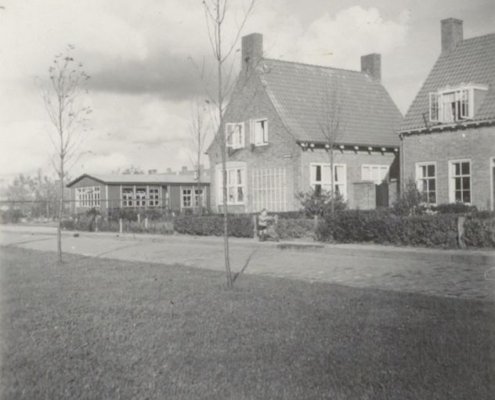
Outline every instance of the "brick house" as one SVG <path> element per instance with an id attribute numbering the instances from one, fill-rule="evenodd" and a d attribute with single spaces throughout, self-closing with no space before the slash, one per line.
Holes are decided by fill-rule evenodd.
<path id="1" fill-rule="evenodd" d="M 474 205 L 481 209 L 494 209 L 495 151 L 495 33 L 467 39 L 463 39 L 463 21 L 450 18 L 441 21 L 441 54 L 409 109 L 399 129 L 402 142 L 401 166 L 403 182 L 414 179 L 423 195 L 425 203 L 436 204 L 460 202 Z"/>
<path id="2" fill-rule="evenodd" d="M 390 201 L 388 189 L 384 193 L 382 182 L 396 181 L 399 177 L 398 158 L 400 142 L 396 132 L 402 117 L 400 112 L 381 83 L 381 58 L 378 53 L 361 57 L 361 71 L 355 71 L 263 58 L 263 36 L 255 33 L 242 38 L 242 67 L 217 137 L 223 128 L 228 138 L 227 178 L 228 182 L 228 207 L 231 212 L 258 212 L 263 208 L 273 211 L 289 211 L 301 208 L 295 194 L 311 190 L 327 190 L 331 188 L 330 151 L 333 147 L 333 188 L 342 195 L 350 208 L 373 208 L 380 202 L 385 205 Z M 219 140 L 214 139 L 208 150 L 211 172 L 211 204 L 214 211 L 222 209 L 221 149 Z M 330 138 L 326 133 L 330 123 L 335 135 Z"/>
<path id="3" fill-rule="evenodd" d="M 200 204 L 209 209 L 208 197 L 209 179 L 203 177 L 200 190 L 198 190 L 196 176 L 188 174 L 172 174 L 106 175 L 93 175 L 83 174 L 66 185 L 70 190 L 70 197 L 71 211 L 76 214 L 95 208 L 104 213 L 113 208 L 147 209 L 152 208 L 166 210 L 179 213 L 196 208 Z"/>

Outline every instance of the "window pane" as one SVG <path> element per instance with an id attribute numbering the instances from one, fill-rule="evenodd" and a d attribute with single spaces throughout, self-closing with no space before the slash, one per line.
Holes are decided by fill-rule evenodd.
<path id="1" fill-rule="evenodd" d="M 456 189 L 455 194 L 455 199 L 456 203 L 458 201 L 462 201 L 461 191 L 457 191 Z"/>
<path id="2" fill-rule="evenodd" d="M 321 182 L 322 178 L 321 180 L 321 167 L 322 166 L 318 165 L 316 167 L 316 172 L 315 181 L 320 182 Z"/>
<path id="3" fill-rule="evenodd" d="M 238 200 L 237 198 L 238 202 L 242 202 L 244 199 L 243 193 L 243 189 L 242 187 L 238 187 L 237 190 Z"/>
<path id="4" fill-rule="evenodd" d="M 470 167 L 469 162 L 463 162 L 462 165 L 462 174 L 465 175 L 469 175 L 470 173 Z"/>
<path id="5" fill-rule="evenodd" d="M 461 175 L 461 163 L 455 163 L 454 166 L 454 175 L 459 176 Z"/>
<path id="6" fill-rule="evenodd" d="M 436 189 L 436 180 L 434 179 L 430 179 L 429 182 L 429 190 L 431 191 L 435 191 Z"/>
<path id="7" fill-rule="evenodd" d="M 465 190 L 469 190 L 470 188 L 470 179 L 469 177 L 466 177 L 462 178 L 462 189 Z"/>
<path id="8" fill-rule="evenodd" d="M 432 203 L 436 203 L 436 193 L 434 192 L 430 192 L 429 195 L 429 202 Z"/>
<path id="9" fill-rule="evenodd" d="M 435 175 L 435 166 L 433 165 L 428 165 L 427 168 L 427 176 L 430 177 L 434 177 Z"/>
<path id="10" fill-rule="evenodd" d="M 470 195 L 470 191 L 464 191 L 463 194 L 463 202 L 468 203 L 472 202 L 471 201 Z"/>
<path id="11" fill-rule="evenodd" d="M 454 188 L 457 192 L 457 190 L 461 190 L 462 189 L 461 182 L 461 178 L 454 178 Z"/>
<path id="12" fill-rule="evenodd" d="M 242 184 L 242 171 L 241 169 L 237 169 L 237 184 L 240 185 Z"/>

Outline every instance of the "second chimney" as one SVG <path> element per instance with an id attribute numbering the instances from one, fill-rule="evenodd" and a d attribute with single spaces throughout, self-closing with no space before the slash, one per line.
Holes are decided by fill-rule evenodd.
<path id="1" fill-rule="evenodd" d="M 458 19 L 453 18 L 449 18 L 441 21 L 441 40 L 442 52 L 448 52 L 454 49 L 457 45 L 457 44 L 463 40 L 463 21 Z"/>
<path id="2" fill-rule="evenodd" d="M 361 71 L 369 76 L 374 80 L 380 82 L 381 80 L 381 55 L 376 53 L 365 55 L 361 57 Z"/>
<path id="3" fill-rule="evenodd" d="M 242 69 L 247 71 L 251 68 L 255 68 L 260 61 L 263 57 L 263 35 L 259 33 L 253 33 L 242 37 Z"/>

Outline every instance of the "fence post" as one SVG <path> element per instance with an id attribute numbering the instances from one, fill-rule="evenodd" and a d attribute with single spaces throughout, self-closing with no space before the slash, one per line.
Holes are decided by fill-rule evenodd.
<path id="1" fill-rule="evenodd" d="M 463 249 L 467 247 L 464 241 L 464 228 L 465 216 L 459 216 L 457 222 L 457 234 L 458 244 L 459 248 Z"/>
<path id="2" fill-rule="evenodd" d="M 123 222 L 122 218 L 119 218 L 119 233 L 122 234 L 123 232 Z"/>
<path id="3" fill-rule="evenodd" d="M 144 221 L 145 229 L 148 229 L 148 217 L 146 216 Z"/>
<path id="4" fill-rule="evenodd" d="M 257 235 L 257 219 L 256 214 L 253 214 L 252 219 L 253 217 L 253 237 L 256 241 Z"/>

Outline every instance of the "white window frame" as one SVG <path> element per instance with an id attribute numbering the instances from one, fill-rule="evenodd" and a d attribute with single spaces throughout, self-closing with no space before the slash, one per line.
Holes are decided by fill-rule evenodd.
<path id="1" fill-rule="evenodd" d="M 474 116 L 474 98 L 475 90 L 488 90 L 488 87 L 483 85 L 468 84 L 455 87 L 447 87 L 439 89 L 438 91 L 429 93 L 429 118 L 430 122 L 451 123 L 472 119 Z M 451 118 L 447 118 L 447 106 L 449 105 L 456 104 Z M 447 96 L 453 96 L 454 101 L 445 102 Z M 464 102 L 467 102 L 467 106 L 462 107 Z"/>
<path id="2" fill-rule="evenodd" d="M 449 194 L 449 203 L 456 203 L 455 194 L 455 178 L 461 178 L 461 182 L 463 177 L 469 177 L 469 195 L 470 201 L 468 202 L 460 201 L 465 204 L 469 205 L 473 203 L 472 180 L 472 161 L 469 159 L 460 159 L 456 160 L 449 160 L 448 164 Z M 458 163 L 465 163 L 469 163 L 469 175 L 462 175 L 462 165 L 461 168 L 461 175 L 454 175 L 454 165 Z M 461 197 L 465 197 L 462 194 L 463 190 L 461 188 Z"/>
<path id="3" fill-rule="evenodd" d="M 268 145 L 269 136 L 268 135 L 268 119 L 266 118 L 260 118 L 262 119 L 257 119 L 251 120 L 250 126 L 251 134 L 251 143 L 255 145 L 256 146 L 264 146 Z M 264 125 L 263 134 L 261 138 L 257 134 L 257 127 L 259 123 L 264 123 Z"/>
<path id="4" fill-rule="evenodd" d="M 196 208 L 200 207 L 200 205 L 204 207 L 204 198 L 205 188 L 201 187 L 199 190 L 197 186 L 181 186 L 181 208 Z M 190 191 L 187 195 L 189 198 L 189 205 L 185 205 L 185 191 Z"/>
<path id="5" fill-rule="evenodd" d="M 242 162 L 227 162 L 226 168 L 227 176 L 227 186 L 228 190 L 227 197 L 227 205 L 243 205 L 247 204 L 247 172 L 246 163 Z M 215 175 L 216 179 L 217 203 L 219 205 L 223 205 L 223 188 L 222 165 L 218 164 L 216 167 L 216 171 Z M 241 179 L 241 183 L 235 182 L 229 186 L 229 174 L 233 173 L 236 177 L 236 182 L 239 172 Z M 232 202 L 229 197 L 229 187 L 235 189 L 233 193 L 236 193 L 235 198 Z M 242 201 L 239 201 L 238 191 L 241 187 L 243 195 Z"/>
<path id="6" fill-rule="evenodd" d="M 386 178 L 389 173 L 390 166 L 388 165 L 376 164 L 362 164 L 361 167 L 361 180 L 364 181 L 371 181 L 378 185 L 382 183 Z M 364 172 L 365 168 L 369 168 L 370 169 L 371 179 L 365 179 L 364 176 Z M 378 177 L 374 179 L 373 178 L 373 170 L 377 170 L 378 172 Z M 381 175 L 383 170 L 384 172 L 383 178 L 380 179 Z"/>
<path id="7" fill-rule="evenodd" d="M 238 123 L 225 123 L 225 131 L 226 143 L 228 148 L 237 149 L 243 148 L 245 144 L 245 133 L 244 122 Z M 236 131 L 236 127 L 238 127 L 240 131 Z"/>
<path id="8" fill-rule="evenodd" d="M 438 191 L 437 168 L 437 163 L 433 161 L 428 162 L 419 162 L 415 164 L 415 179 L 417 188 L 419 192 L 423 195 L 423 181 L 427 182 L 426 184 L 428 188 L 426 195 L 426 200 L 423 202 L 426 204 L 436 205 L 438 201 Z M 422 176 L 421 172 L 423 167 L 426 167 L 426 171 L 430 165 L 434 167 L 434 176 L 430 177 L 431 176 Z M 435 202 L 430 201 L 429 192 L 431 192 L 434 191 L 435 195 Z M 435 188 L 434 190 L 430 190 L 430 181 L 434 180 L 434 184 Z"/>
<path id="9" fill-rule="evenodd" d="M 323 169 L 326 168 L 330 169 L 330 163 L 310 163 L 310 185 L 313 190 L 316 190 L 316 185 L 320 185 L 323 190 L 328 191 L 330 190 L 325 188 L 326 187 L 331 186 L 331 180 L 323 181 Z M 346 164 L 334 163 L 333 168 L 334 178 L 335 176 L 335 171 L 338 167 L 343 169 L 343 181 L 336 181 L 335 178 L 333 182 L 334 190 L 334 194 L 338 191 L 345 201 L 347 198 L 347 171 Z M 321 180 L 319 181 L 316 180 L 316 169 L 318 166 L 321 167 Z M 313 175 L 313 169 L 315 169 L 315 173 Z"/>
<path id="10" fill-rule="evenodd" d="M 101 190 L 100 186 L 87 186 L 85 187 L 81 187 L 75 188 L 75 206 L 79 208 L 101 208 Z"/>
<path id="11" fill-rule="evenodd" d="M 120 185 L 120 190 L 121 208 L 152 208 L 161 206 L 162 198 L 161 194 L 162 188 L 158 185 Z M 124 191 L 131 188 L 130 197 L 124 199 Z M 138 190 L 145 188 L 144 196 L 141 195 L 138 199 Z"/>

